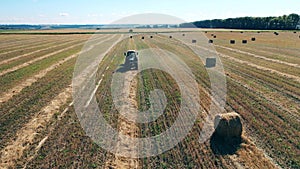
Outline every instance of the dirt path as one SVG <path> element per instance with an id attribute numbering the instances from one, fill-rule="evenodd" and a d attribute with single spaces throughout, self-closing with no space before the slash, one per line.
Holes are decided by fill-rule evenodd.
<path id="1" fill-rule="evenodd" d="M 19 130 L 16 135 L 16 138 L 13 138 L 9 144 L 0 151 L 1 158 L 0 161 L 0 168 L 7 168 L 12 167 L 14 166 L 16 161 L 22 157 L 24 151 L 27 150 L 32 143 L 35 137 L 38 133 L 37 132 L 47 124 L 53 116 L 59 109 L 62 105 L 64 105 L 71 96 L 71 87 L 68 87 L 56 97 L 46 106 L 31 119 L 28 123 L 24 125 L 24 127 Z"/>
<path id="2" fill-rule="evenodd" d="M 30 86 L 41 78 L 43 77 L 49 72 L 53 70 L 62 64 L 76 57 L 80 54 L 80 52 L 76 54 L 74 54 L 64 59 L 59 61 L 59 62 L 54 64 L 47 68 L 41 71 L 32 77 L 29 78 L 22 82 L 18 85 L 10 89 L 6 92 L 3 94 L 1 94 L 0 101 L 0 103 L 6 102 L 7 101 L 13 97 L 13 96 L 18 94 L 19 93 L 26 87 Z M 81 51 L 81 53 L 86 52 L 90 50 L 96 45 L 100 44 L 109 39 L 110 38 L 105 38 L 107 39 L 102 40 L 94 45 L 90 48 L 84 51 Z"/>
<path id="3" fill-rule="evenodd" d="M 106 162 L 105 168 L 112 169 L 112 168 L 117 169 L 135 169 L 140 168 L 139 162 L 140 160 L 139 159 L 123 157 L 115 155 L 113 159 L 109 159 Z M 139 135 L 139 127 L 133 122 L 129 121 L 125 118 L 121 116 L 119 116 L 118 123 L 118 131 L 123 134 L 132 137 L 138 137 Z M 136 94 L 137 84 L 137 80 L 138 79 L 134 78 L 133 81 L 129 81 L 129 79 L 125 79 L 124 89 L 123 93 L 128 93 L 129 99 L 128 97 L 130 103 L 134 106 L 129 108 L 138 109 L 138 107 L 136 99 L 137 93 Z M 122 149 L 126 148 L 125 152 L 132 152 L 129 154 L 135 154 L 137 153 L 133 147 L 137 146 L 128 144 L 129 142 L 125 140 L 120 140 L 116 146 L 117 152 L 122 152 Z M 133 39 L 129 39 L 129 48 L 132 49 L 136 49 L 136 47 Z M 138 71 L 134 70 L 126 72 L 126 77 L 130 77 Z M 124 108 L 121 108 L 121 111 L 127 111 L 125 106 Z M 130 89 L 129 91 L 127 90 Z"/>
<path id="4" fill-rule="evenodd" d="M 269 58 L 259 55 L 248 52 L 247 52 L 240 50 L 227 47 L 218 45 L 213 45 L 217 47 L 218 47 L 231 51 L 236 52 L 238 53 L 247 55 L 252 56 L 256 58 L 261 59 L 268 61 L 270 61 L 276 63 L 282 64 L 293 67 L 298 68 L 300 68 L 300 65 L 295 63 L 295 64 L 282 61 L 274 59 Z"/>
<path id="5" fill-rule="evenodd" d="M 130 158 L 118 156 L 114 156 L 114 159 L 109 159 L 106 163 L 106 164 L 105 168 L 112 169 L 110 168 L 121 169 L 134 169 L 139 168 L 139 159 Z M 137 125 L 133 122 L 128 121 L 127 119 L 120 116 L 118 120 L 118 131 L 123 134 L 132 137 L 138 137 L 139 135 L 139 129 Z M 125 86 L 131 85 L 130 86 L 129 101 L 131 102 L 135 109 L 137 109 L 136 94 L 137 83 L 137 79 L 134 79 L 131 83 L 127 81 L 125 82 Z M 129 142 L 125 140 L 119 140 L 123 143 L 122 144 L 119 142 L 116 147 L 116 148 L 118 152 L 122 152 L 122 149 L 127 149 L 123 151 L 129 152 L 134 156 L 136 155 L 133 155 L 139 152 L 135 152 L 133 147 L 137 146 L 128 144 Z M 127 87 L 123 88 L 127 90 Z M 127 91 L 123 91 L 121 92 L 125 92 Z M 129 72 L 132 73 L 134 72 Z"/>

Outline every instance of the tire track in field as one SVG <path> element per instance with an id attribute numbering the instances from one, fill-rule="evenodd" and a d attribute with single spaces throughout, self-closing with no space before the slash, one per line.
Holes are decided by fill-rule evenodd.
<path id="1" fill-rule="evenodd" d="M 218 45 L 213 45 L 217 47 L 218 47 L 234 52 L 247 55 L 252 56 L 256 58 L 261 59 L 268 61 L 270 61 L 276 63 L 283 64 L 289 66 L 295 67 L 296 68 L 300 68 L 300 65 L 295 63 L 295 64 L 282 61 L 274 59 L 269 58 L 259 55 L 244 51 L 237 49 L 227 47 Z"/>
<path id="2" fill-rule="evenodd" d="M 103 168 L 113 169 L 112 168 L 122 169 L 128 169 L 139 168 L 139 160 L 140 159 L 117 156 L 115 154 L 114 159 L 110 159 L 106 161 L 105 165 L 107 165 Z M 118 120 L 118 131 L 123 134 L 132 137 L 138 137 L 139 133 L 139 129 L 137 125 L 133 122 L 129 121 L 125 118 L 121 116 L 120 116 Z M 137 79 L 134 78 L 130 83 L 129 79 L 125 79 L 125 82 L 124 87 L 122 93 L 128 93 L 129 98 L 128 98 L 131 103 L 134 106 L 129 108 L 137 109 L 138 108 L 136 98 L 137 92 L 136 94 L 137 84 Z M 117 152 L 122 152 L 122 148 L 126 147 L 126 152 L 131 151 L 133 155 L 137 153 L 136 151 L 135 153 L 135 148 L 132 148 L 136 146 L 137 145 L 129 145 L 130 141 L 122 140 L 123 138 L 119 138 L 122 139 L 118 142 L 116 146 Z M 130 43 L 129 46 L 134 49 L 136 49 L 136 46 L 134 42 L 134 39 L 129 39 Z M 130 77 L 138 71 L 136 70 L 132 71 L 126 72 L 128 74 L 127 77 Z M 125 109 L 129 109 L 124 107 L 125 108 L 121 108 L 121 111 L 128 111 Z M 130 89 L 130 91 L 126 90 Z"/>
<path id="3" fill-rule="evenodd" d="M 12 140 L 9 144 L 0 151 L 1 158 L 0 163 L 0 168 L 8 168 L 14 166 L 16 161 L 22 157 L 23 153 L 32 143 L 35 137 L 38 133 L 35 132 L 40 128 L 43 128 L 50 120 L 59 108 L 66 103 L 67 99 L 71 98 L 71 91 L 72 91 L 71 87 L 68 87 L 56 97 L 46 106 L 33 117 L 28 123 L 24 125 L 24 127 L 19 130 L 16 135 L 16 138 Z"/>
<path id="4" fill-rule="evenodd" d="M 57 54 L 68 50 L 79 46 L 85 44 L 83 43 L 78 43 L 80 44 L 73 45 L 63 49 L 59 50 L 56 51 L 45 55 L 34 59 L 30 61 L 26 62 L 22 64 L 6 70 L 2 72 L 0 72 L 0 76 L 2 76 L 6 74 L 17 70 L 30 65 L 36 62 L 49 57 Z"/>
<path id="5" fill-rule="evenodd" d="M 105 168 L 112 169 L 110 168 L 123 169 L 128 169 L 139 168 L 139 159 L 126 157 L 116 156 L 115 154 L 114 159 L 109 159 L 106 163 L 106 164 Z M 120 116 L 118 120 L 118 131 L 123 134 L 132 137 L 138 137 L 139 135 L 139 129 L 137 125 L 133 122 L 128 121 L 127 119 L 121 116 Z M 124 88 L 126 90 L 130 88 L 130 91 L 119 91 L 122 92 L 129 92 L 129 100 L 133 106 L 132 108 L 137 109 L 136 95 L 137 81 L 135 78 L 133 81 L 125 81 Z M 133 156 L 137 156 L 133 154 L 138 153 L 134 150 L 137 148 L 133 148 L 137 145 L 132 145 L 131 146 L 130 141 L 124 140 L 123 138 L 119 138 L 121 139 L 117 144 L 116 146 L 117 152 L 122 152 L 122 149 L 127 149 L 123 151 L 130 152 Z M 133 72 L 129 72 L 127 73 L 134 74 L 134 72 Z M 126 111 L 126 108 L 124 108 L 123 111 Z M 127 75 L 130 76 L 132 75 Z"/>
<path id="6" fill-rule="evenodd" d="M 109 38 L 102 40 L 96 44 L 85 50 L 72 55 L 66 58 L 61 60 L 57 63 L 56 63 L 45 69 L 41 71 L 37 74 L 27 79 L 23 82 L 20 83 L 20 85 L 18 85 L 8 90 L 6 93 L 2 94 L 1 93 L 0 103 L 6 102 L 7 101 L 13 97 L 13 96 L 18 94 L 19 93 L 26 87 L 30 86 L 41 78 L 43 77 L 49 72 L 56 68 L 62 64 L 76 57 L 80 54 L 86 52 L 90 50 L 96 45 L 100 44 L 109 39 Z"/>
<path id="7" fill-rule="evenodd" d="M 26 54 L 21 55 L 11 58 L 4 60 L 0 62 L 0 65 L 6 64 L 7 63 L 18 59 L 24 57 L 34 54 L 39 52 L 48 50 L 49 49 L 55 48 L 61 46 L 67 45 L 68 44 L 73 43 L 79 40 L 71 40 L 73 41 L 66 42 L 62 44 L 57 45 L 48 47 L 49 48 L 40 49 L 33 51 L 29 53 L 24 53 Z M 50 43 L 43 45 L 40 46 L 45 46 L 49 44 L 52 44 Z"/>

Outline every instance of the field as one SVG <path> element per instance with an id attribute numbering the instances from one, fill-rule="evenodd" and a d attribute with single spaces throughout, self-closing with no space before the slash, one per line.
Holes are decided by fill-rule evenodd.
<path id="1" fill-rule="evenodd" d="M 183 29 L 166 30 L 141 30 L 142 33 L 135 33 L 132 39 L 124 30 L 110 31 L 106 30 L 94 36 L 83 30 L 75 31 L 63 30 L 59 32 L 51 32 L 47 31 L 37 33 L 29 31 L 6 34 L 0 34 L 0 168 L 260 168 L 300 168 L 300 44 L 300 32 L 279 32 L 278 36 L 272 32 L 211 30 Z M 72 81 L 76 60 L 86 41 L 93 36 L 93 46 L 85 51 L 91 53 L 102 45 L 103 49 L 100 54 L 105 54 L 103 59 L 99 66 L 95 76 L 98 87 L 95 93 L 96 99 L 106 121 L 119 132 L 132 137 L 148 137 L 157 135 L 165 131 L 172 126 L 178 116 L 181 98 L 180 87 L 170 74 L 156 69 L 145 70 L 137 74 L 130 84 L 129 98 L 134 108 L 143 111 L 149 109 L 150 102 L 149 97 L 152 90 L 157 89 L 163 90 L 166 96 L 167 104 L 163 114 L 155 121 L 148 123 L 133 123 L 122 117 L 114 105 L 111 87 L 113 79 L 113 74 L 123 71 L 121 66 L 124 62 L 124 52 L 131 49 L 139 51 L 151 49 L 152 53 L 148 57 L 160 56 L 155 59 L 165 59 L 166 52 L 174 53 L 189 67 L 195 78 L 199 92 L 201 109 L 198 113 L 196 121 L 188 135 L 172 149 L 156 156 L 141 158 L 128 158 L 114 155 L 95 143 L 86 133 L 81 126 L 75 111 L 72 95 Z M 226 76 L 227 91 L 225 108 L 226 112 L 236 111 L 242 118 L 244 132 L 242 138 L 238 144 L 228 146 L 212 137 L 203 143 L 199 143 L 200 132 L 204 124 L 204 120 L 209 113 L 210 105 L 216 103 L 210 98 L 211 88 L 205 63 L 185 44 L 178 42 L 180 37 L 186 39 L 196 50 L 205 51 L 209 56 L 216 53 L 210 49 L 214 47 L 223 65 Z M 192 40 L 201 34 L 207 37 L 204 42 L 192 44 Z M 229 40 L 235 40 L 236 44 L 230 44 Z M 115 46 L 104 46 L 118 42 Z M 208 44 L 209 39 L 213 40 L 213 44 Z M 141 51 L 138 57 L 144 57 Z M 248 40 L 246 45 L 241 40 Z M 250 40 L 255 37 L 255 41 Z"/>

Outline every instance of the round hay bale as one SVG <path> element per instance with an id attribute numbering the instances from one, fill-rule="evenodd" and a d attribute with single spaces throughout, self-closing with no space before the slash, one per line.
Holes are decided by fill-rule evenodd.
<path id="1" fill-rule="evenodd" d="M 144 37 L 140 38 L 143 39 L 144 39 Z"/>
<path id="2" fill-rule="evenodd" d="M 130 38 L 133 38 L 133 36 L 130 36 Z"/>
<path id="3" fill-rule="evenodd" d="M 192 43 L 197 43 L 197 40 L 192 40 Z"/>
<path id="4" fill-rule="evenodd" d="M 216 34 L 215 36 L 214 34 L 213 38 L 217 38 Z"/>
<path id="5" fill-rule="evenodd" d="M 150 36 L 151 40 L 153 37 L 154 36 Z"/>
<path id="6" fill-rule="evenodd" d="M 209 40 L 208 43 L 213 43 L 213 40 Z"/>
<path id="7" fill-rule="evenodd" d="M 244 33 L 242 30 L 240 33 Z"/>
<path id="8" fill-rule="evenodd" d="M 230 113 L 217 115 L 215 118 L 215 123 L 214 121 L 215 129 L 215 134 L 221 137 L 226 138 L 233 138 L 235 137 L 240 138 L 242 134 L 242 126 L 241 119 L 240 115 L 234 112 Z"/>
<path id="9" fill-rule="evenodd" d="M 235 40 L 230 40 L 230 44 L 235 44 Z"/>
<path id="10" fill-rule="evenodd" d="M 169 38 L 172 38 L 172 36 L 169 36 Z"/>
<path id="11" fill-rule="evenodd" d="M 253 41 L 256 41 L 256 38 L 254 37 L 250 39 Z"/>
<path id="12" fill-rule="evenodd" d="M 247 44 L 248 41 L 246 40 L 242 40 L 243 45 L 244 44 Z"/>
<path id="13" fill-rule="evenodd" d="M 182 36 L 185 36 L 185 34 L 182 34 Z"/>

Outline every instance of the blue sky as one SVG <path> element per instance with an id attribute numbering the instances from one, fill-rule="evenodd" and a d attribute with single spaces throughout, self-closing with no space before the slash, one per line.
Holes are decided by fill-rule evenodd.
<path id="1" fill-rule="evenodd" d="M 295 13 L 300 14 L 300 0 L 238 0 L 169 0 L 88 0 L 1 0 L 0 7 L 0 24 L 18 23 L 31 24 L 107 24 L 123 17 L 135 14 L 148 13 L 159 13 L 166 14 L 178 17 L 186 21 L 191 21 L 220 18 L 220 19 L 232 17 L 249 16 L 277 16 L 285 14 Z"/>

